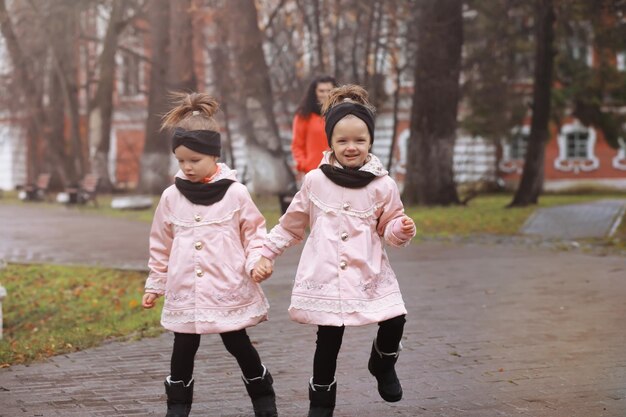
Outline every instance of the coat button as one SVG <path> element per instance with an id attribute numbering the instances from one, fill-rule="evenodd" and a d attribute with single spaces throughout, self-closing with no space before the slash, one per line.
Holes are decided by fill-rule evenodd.
<path id="1" fill-rule="evenodd" d="M 341 239 L 342 241 L 346 241 L 348 238 L 348 233 L 345 232 L 341 234 Z"/>
<path id="2" fill-rule="evenodd" d="M 339 265 L 342 270 L 345 270 L 347 267 L 347 262 L 345 261 L 341 261 Z"/>
<path id="3" fill-rule="evenodd" d="M 204 272 L 200 269 L 196 269 L 196 276 L 198 277 L 202 277 L 204 274 Z"/>
<path id="4" fill-rule="evenodd" d="M 194 243 L 194 246 L 196 250 L 198 250 L 202 249 L 203 245 L 202 242 L 198 241 Z"/>
<path id="5" fill-rule="evenodd" d="M 343 206 L 343 210 L 349 210 L 350 208 L 350 204 L 348 203 L 344 203 Z"/>
<path id="6" fill-rule="evenodd" d="M 195 215 L 194 216 L 194 220 L 197 222 L 201 221 L 201 216 L 197 214 Z"/>

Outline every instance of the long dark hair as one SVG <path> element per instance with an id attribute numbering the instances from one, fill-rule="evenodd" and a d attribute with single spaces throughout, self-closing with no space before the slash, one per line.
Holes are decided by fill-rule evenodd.
<path id="1" fill-rule="evenodd" d="M 302 99 L 296 111 L 296 113 L 304 117 L 308 117 L 312 113 L 321 114 L 321 105 L 317 102 L 316 89 L 319 83 L 332 83 L 333 87 L 337 87 L 337 83 L 334 77 L 327 75 L 323 75 L 314 78 L 310 83 L 305 94 Z"/>

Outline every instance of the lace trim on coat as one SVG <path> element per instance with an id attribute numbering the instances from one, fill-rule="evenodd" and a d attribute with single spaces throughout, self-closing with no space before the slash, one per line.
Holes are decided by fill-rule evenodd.
<path id="1" fill-rule="evenodd" d="M 326 213 L 331 213 L 335 214 L 342 213 L 355 217 L 361 218 L 365 218 L 374 217 L 375 213 L 382 205 L 378 203 L 374 204 L 371 208 L 361 211 L 350 209 L 346 210 L 342 208 L 329 205 L 317 197 L 312 193 L 310 193 L 309 198 L 311 202 L 320 209 Z"/>
<path id="2" fill-rule="evenodd" d="M 361 291 L 370 295 L 374 294 L 379 290 L 387 287 L 397 282 L 395 274 L 387 262 L 383 262 L 381 266 L 381 272 L 374 279 L 364 280 L 360 280 L 358 286 Z"/>
<path id="3" fill-rule="evenodd" d="M 305 290 L 309 292 L 312 290 L 316 291 L 319 294 L 323 295 L 328 293 L 328 285 L 323 283 L 319 283 L 318 280 L 312 279 L 304 279 L 300 280 L 296 280 L 294 285 L 294 289 Z"/>
<path id="4" fill-rule="evenodd" d="M 158 274 L 150 274 L 146 281 L 145 290 L 154 290 L 160 292 L 158 293 L 163 293 L 165 290 L 167 275 L 163 274 L 164 275 Z"/>
<path id="5" fill-rule="evenodd" d="M 187 292 L 176 293 L 172 292 L 166 292 L 165 295 L 165 301 L 168 303 L 179 303 L 186 300 L 193 298 L 195 296 L 195 292 L 193 291 L 189 291 Z"/>
<path id="6" fill-rule="evenodd" d="M 378 299 L 372 300 L 353 300 L 325 299 L 315 298 L 299 295 L 292 295 L 291 304 L 290 308 L 302 310 L 313 311 L 338 314 L 343 313 L 351 313 L 355 312 L 364 313 L 374 313 L 382 311 L 397 305 L 405 305 L 400 292 L 395 292 Z"/>
<path id="7" fill-rule="evenodd" d="M 409 245 L 412 241 L 412 237 L 406 240 L 401 239 L 396 236 L 393 232 L 393 227 L 394 221 L 390 221 L 384 231 L 384 240 L 392 246 L 397 247 L 405 247 Z"/>
<path id="8" fill-rule="evenodd" d="M 170 324 L 180 324 L 198 322 L 213 322 L 227 324 L 231 324 L 249 321 L 252 317 L 258 317 L 266 315 L 269 307 L 268 303 L 265 301 L 255 303 L 250 305 L 237 308 L 227 309 L 195 309 L 175 311 L 164 308 L 162 314 L 162 322 Z"/>
<path id="9" fill-rule="evenodd" d="M 282 253 L 285 249 L 289 247 L 289 245 L 293 239 L 289 239 L 285 238 L 277 233 L 278 232 L 272 233 L 274 230 L 273 228 L 272 230 L 267 236 L 267 240 L 277 249 Z M 277 227 L 279 226 L 274 226 Z"/>
<path id="10" fill-rule="evenodd" d="M 225 223 L 233 218 L 236 212 L 237 212 L 241 209 L 237 208 L 220 217 L 222 218 L 201 221 L 197 222 L 193 220 L 184 220 L 174 217 L 174 215 L 170 215 L 170 222 L 175 226 L 188 228 L 195 227 L 203 226 L 211 224 L 216 224 Z"/>

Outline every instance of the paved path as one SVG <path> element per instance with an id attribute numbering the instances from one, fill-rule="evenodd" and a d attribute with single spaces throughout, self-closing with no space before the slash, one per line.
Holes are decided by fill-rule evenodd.
<path id="1" fill-rule="evenodd" d="M 521 233 L 541 236 L 545 238 L 570 239 L 599 238 L 610 237 L 616 230 L 619 225 L 626 210 L 626 199 L 606 199 L 591 202 L 542 208 L 537 209 L 529 218 L 521 228 Z"/>
<path id="2" fill-rule="evenodd" d="M 0 204 L 0 257 L 10 262 L 54 263 L 99 265 L 131 269 L 145 269 L 147 265 L 149 223 L 133 221 L 119 218 L 101 217 L 91 213 L 81 212 L 74 208 L 62 206 L 54 207 L 45 207 L 35 203 L 18 205 Z"/>
<path id="3" fill-rule="evenodd" d="M 626 415 L 626 258 L 614 256 L 601 257 L 584 254 L 525 249 L 514 246 L 460 245 L 428 243 L 391 251 L 392 264 L 398 274 L 409 313 L 398 372 L 406 395 L 400 403 L 387 404 L 378 397 L 372 377 L 367 373 L 366 364 L 375 326 L 347 329 L 339 361 L 337 376 L 339 382 L 336 417 L 424 416 L 431 417 L 480 417 L 505 416 L 552 417 L 622 417 Z M 95 349 L 55 357 L 48 362 L 0 370 L 0 417 L 35 416 L 164 416 L 163 379 L 167 372 L 172 336 L 166 335 L 137 342 L 111 343 Z M 289 322 L 286 312 L 292 279 L 299 251 L 293 248 L 277 262 L 276 274 L 263 286 L 272 305 L 270 321 L 250 329 L 249 333 L 274 376 L 281 417 L 305 417 L 307 408 L 306 383 L 310 375 L 315 328 Z M 234 361 L 225 351 L 217 336 L 204 336 L 196 363 L 196 393 L 192 416 L 251 416 L 251 409 Z M 107 223 L 111 220 L 92 218 L 92 223 Z M 24 244 L 22 239 L 4 247 Z"/>

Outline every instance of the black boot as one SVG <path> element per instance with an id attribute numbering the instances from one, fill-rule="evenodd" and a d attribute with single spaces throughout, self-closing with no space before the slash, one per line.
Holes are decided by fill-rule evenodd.
<path id="1" fill-rule="evenodd" d="M 252 401 L 255 417 L 278 417 L 275 401 L 275 393 L 272 386 L 273 384 L 273 378 L 265 366 L 263 366 L 263 374 L 259 377 L 248 379 L 242 376 L 247 391 Z"/>
<path id="2" fill-rule="evenodd" d="M 183 381 L 171 381 L 169 376 L 165 382 L 165 389 L 167 396 L 167 412 L 166 417 L 188 417 L 190 412 L 193 398 L 193 390 L 194 380 L 192 379 L 186 386 Z"/>
<path id="3" fill-rule="evenodd" d="M 309 393 L 310 405 L 308 417 L 332 417 L 334 411 L 336 400 L 336 379 L 329 385 L 323 385 L 313 384 L 313 377 L 309 382 Z"/>
<path id="4" fill-rule="evenodd" d="M 378 385 L 378 392 L 383 399 L 388 402 L 396 402 L 401 400 L 403 393 L 400 382 L 395 371 L 395 364 L 398 358 L 400 347 L 397 352 L 387 353 L 379 351 L 375 338 L 372 346 L 371 355 L 368 364 L 368 369 L 373 376 L 377 379 Z"/>

